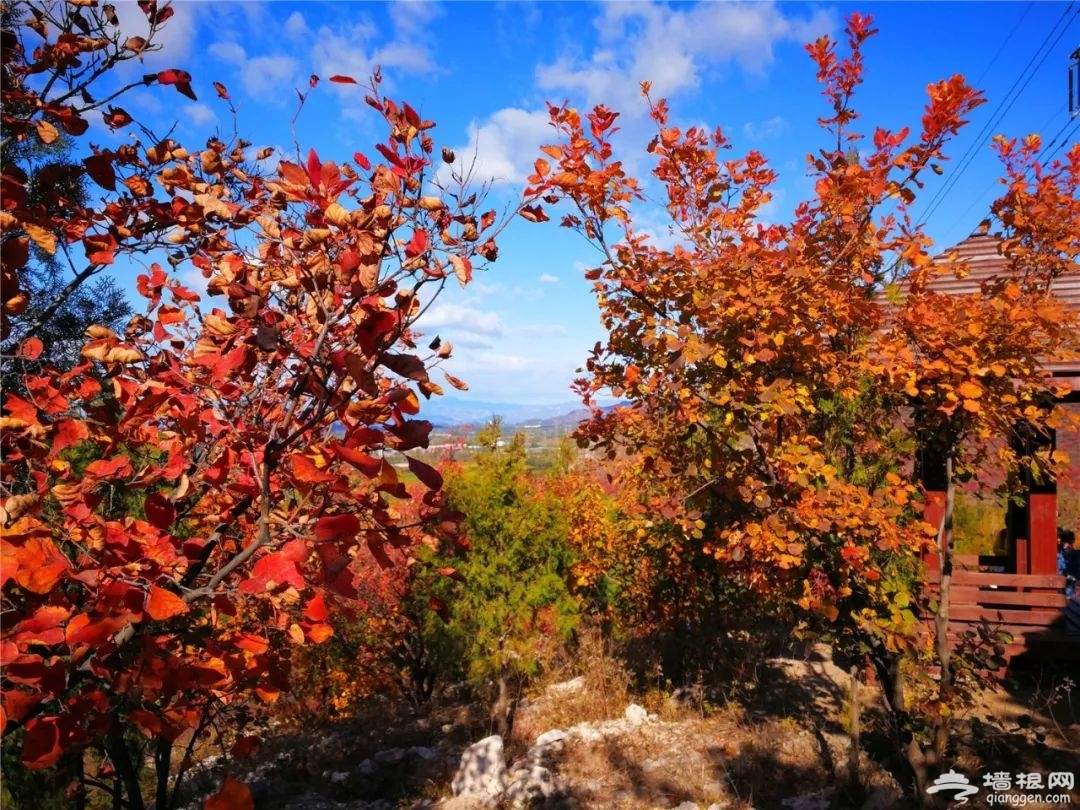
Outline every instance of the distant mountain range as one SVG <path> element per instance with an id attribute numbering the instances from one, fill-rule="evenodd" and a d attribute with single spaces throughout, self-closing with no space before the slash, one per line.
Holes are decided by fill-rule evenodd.
<path id="1" fill-rule="evenodd" d="M 428 419 L 436 426 L 451 426 L 471 424 L 484 424 L 496 416 L 500 416 L 506 425 L 511 425 L 534 421 L 538 422 L 564 416 L 573 411 L 583 411 L 580 402 L 570 401 L 553 404 L 530 404 L 497 402 L 449 397 L 434 397 L 422 405 L 422 418 Z"/>
<path id="2" fill-rule="evenodd" d="M 588 416 L 588 411 L 578 401 L 568 401 L 552 404 L 533 404 L 494 402 L 443 396 L 434 398 L 427 402 L 423 403 L 421 417 L 430 421 L 437 427 L 450 427 L 464 425 L 481 425 L 487 423 L 495 416 L 500 416 L 507 427 L 528 424 L 536 424 L 547 427 L 573 425 Z"/>

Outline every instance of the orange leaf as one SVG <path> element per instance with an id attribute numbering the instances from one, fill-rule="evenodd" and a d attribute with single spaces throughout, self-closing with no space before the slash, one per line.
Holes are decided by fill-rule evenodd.
<path id="1" fill-rule="evenodd" d="M 22 343 L 18 354 L 23 358 L 29 360 L 35 360 L 40 357 L 44 349 L 44 344 L 38 337 L 31 337 Z"/>
<path id="2" fill-rule="evenodd" d="M 457 255 L 450 255 L 450 263 L 453 268 L 455 275 L 462 287 L 468 284 L 471 279 L 472 273 L 472 266 L 468 259 L 462 257 Z"/>
<path id="3" fill-rule="evenodd" d="M 226 775 L 223 785 L 219 792 L 207 800 L 204 805 L 204 810 L 255 810 L 255 804 L 250 788 L 244 784 L 236 780 L 231 775 Z"/>
<path id="4" fill-rule="evenodd" d="M 189 608 L 186 602 L 177 595 L 160 587 L 152 586 L 146 599 L 145 608 L 147 614 L 154 620 L 165 620 L 187 612 Z"/>

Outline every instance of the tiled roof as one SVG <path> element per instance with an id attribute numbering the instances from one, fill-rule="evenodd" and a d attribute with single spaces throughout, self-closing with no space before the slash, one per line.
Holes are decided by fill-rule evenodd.
<path id="1" fill-rule="evenodd" d="M 934 257 L 934 264 L 947 265 L 954 262 L 966 264 L 971 273 L 963 279 L 947 274 L 935 278 L 930 286 L 938 292 L 953 294 L 973 293 L 978 291 L 980 283 L 996 275 L 1005 269 L 1006 261 L 999 251 L 999 238 L 989 234 L 976 233 L 961 242 L 954 247 Z M 1074 272 L 1067 273 L 1057 280 L 1054 289 L 1055 294 L 1071 310 L 1080 312 L 1080 267 L 1076 267 Z"/>
<path id="2" fill-rule="evenodd" d="M 959 279 L 950 273 L 937 276 L 930 283 L 930 287 L 939 292 L 949 294 L 968 294 L 977 292 L 981 283 L 1006 270 L 1006 261 L 999 251 L 1000 240 L 997 236 L 987 233 L 985 226 L 955 246 L 934 257 L 934 263 L 938 265 L 957 263 L 966 265 L 970 272 L 965 278 Z M 1080 312 L 1080 265 L 1056 280 L 1054 288 L 1055 295 L 1062 300 L 1070 311 Z M 1080 391 L 1080 365 L 1073 363 L 1048 363 L 1048 367 L 1057 376 L 1069 378 L 1073 391 Z"/>

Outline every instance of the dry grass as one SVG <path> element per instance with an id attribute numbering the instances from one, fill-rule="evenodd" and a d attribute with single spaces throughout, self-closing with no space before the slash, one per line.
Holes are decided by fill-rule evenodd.
<path id="1" fill-rule="evenodd" d="M 633 699 L 631 695 L 631 677 L 624 662 L 615 657 L 610 644 L 596 628 L 586 628 L 579 633 L 576 647 L 548 666 L 543 678 L 536 683 L 533 697 L 527 706 L 518 713 L 512 737 L 516 741 L 528 744 L 540 734 L 554 728 L 567 728 L 578 723 L 618 718 Z M 557 685 L 581 677 L 584 684 L 578 689 L 560 690 Z"/>

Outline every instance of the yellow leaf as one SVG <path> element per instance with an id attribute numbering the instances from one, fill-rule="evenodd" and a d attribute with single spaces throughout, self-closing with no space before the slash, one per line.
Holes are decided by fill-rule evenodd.
<path id="1" fill-rule="evenodd" d="M 50 123 L 44 120 L 40 119 L 35 122 L 37 134 L 40 140 L 46 144 L 51 144 L 55 142 L 59 136 L 58 130 Z"/>
<path id="2" fill-rule="evenodd" d="M 964 381 L 959 387 L 959 393 L 964 397 L 968 399 L 977 399 L 981 397 L 983 392 L 982 387 L 977 383 L 969 381 Z"/>
<path id="3" fill-rule="evenodd" d="M 56 235 L 46 229 L 31 223 L 21 222 L 21 226 L 28 236 L 43 250 L 51 255 L 55 255 L 56 245 Z"/>

